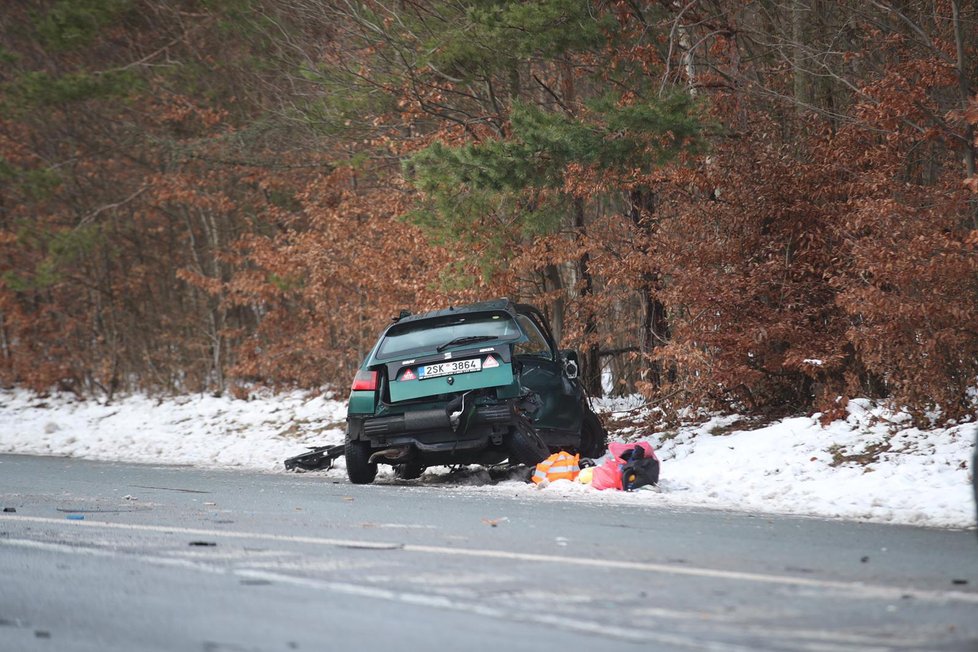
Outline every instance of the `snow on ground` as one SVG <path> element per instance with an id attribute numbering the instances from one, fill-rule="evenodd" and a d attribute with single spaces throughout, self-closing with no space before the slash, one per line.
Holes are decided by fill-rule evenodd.
<path id="1" fill-rule="evenodd" d="M 67 396 L 36 397 L 26 391 L 0 391 L 0 452 L 77 457 L 89 459 L 149 463 L 182 464 L 205 467 L 241 467 L 265 471 L 283 470 L 282 460 L 302 452 L 305 447 L 342 443 L 347 408 L 344 401 L 331 400 L 331 393 L 310 398 L 301 393 L 262 396 L 250 401 L 194 395 L 162 400 L 136 395 L 103 405 L 95 401 L 77 401 Z"/>
<path id="2" fill-rule="evenodd" d="M 670 508 L 694 506 L 955 528 L 974 527 L 975 512 L 971 489 L 970 461 L 978 428 L 975 423 L 923 430 L 910 426 L 907 415 L 891 413 L 864 400 L 850 402 L 847 418 L 821 427 L 818 416 L 787 418 L 753 430 L 737 415 L 716 416 L 705 423 L 660 431 L 645 431 L 640 425 L 645 409 L 639 397 L 596 401 L 608 422 L 618 424 L 617 438 L 646 439 L 656 448 L 662 464 L 660 488 L 632 492 L 600 491 L 564 480 L 542 488 L 513 479 L 493 483 L 484 469 L 466 469 L 452 474 L 443 468 L 427 471 L 420 484 L 449 485 L 463 491 L 500 493 L 525 499 L 652 504 Z M 119 399 L 108 405 L 61 396 L 41 398 L 20 390 L 0 391 L 0 453 L 67 456 L 94 459 L 285 472 L 281 461 L 310 447 L 342 442 L 346 402 L 327 393 L 316 397 L 301 393 L 259 395 L 247 401 L 199 395 L 161 400 L 138 395 Z M 341 459 L 328 476 L 344 477 Z M 393 481 L 383 470 L 380 481 Z"/>

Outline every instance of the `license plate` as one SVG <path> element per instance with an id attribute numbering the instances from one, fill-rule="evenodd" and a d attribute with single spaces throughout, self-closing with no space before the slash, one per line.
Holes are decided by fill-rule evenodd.
<path id="1" fill-rule="evenodd" d="M 482 367 L 482 360 L 477 358 L 475 359 L 456 360 L 421 366 L 419 370 L 418 376 L 421 380 L 429 378 L 467 373 L 480 371 Z"/>

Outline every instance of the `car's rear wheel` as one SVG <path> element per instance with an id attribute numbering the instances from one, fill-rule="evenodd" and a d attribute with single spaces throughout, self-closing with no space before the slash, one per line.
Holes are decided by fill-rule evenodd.
<path id="1" fill-rule="evenodd" d="M 508 446 L 511 460 L 528 465 L 535 465 L 547 458 L 550 454 L 549 449 L 539 434 L 525 418 L 520 418 L 510 434 Z"/>
<path id="2" fill-rule="evenodd" d="M 371 484 L 375 478 L 377 473 L 377 464 L 369 461 L 371 450 L 368 442 L 354 440 L 350 440 L 345 442 L 345 458 L 348 478 L 352 484 Z"/>
<path id="3" fill-rule="evenodd" d="M 395 478 L 406 480 L 411 480 L 419 478 L 428 467 L 416 462 L 410 462 L 406 463 L 393 465 Z"/>
<path id="4" fill-rule="evenodd" d="M 607 451 L 607 433 L 600 420 L 594 412 L 585 404 L 582 418 L 581 439 L 579 450 L 582 457 L 595 459 L 602 456 Z"/>

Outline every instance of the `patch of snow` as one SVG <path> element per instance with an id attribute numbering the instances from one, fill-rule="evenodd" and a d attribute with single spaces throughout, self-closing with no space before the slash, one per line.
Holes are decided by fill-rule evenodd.
<path id="1" fill-rule="evenodd" d="M 641 425 L 653 410 L 638 396 L 594 399 L 595 409 L 618 422 L 630 423 L 615 433 L 632 441 L 649 440 L 662 463 L 660 487 L 631 492 L 598 491 L 576 482 L 559 480 L 543 488 L 511 478 L 494 483 L 488 472 L 473 466 L 450 475 L 444 467 L 428 470 L 418 483 L 449 485 L 466 492 L 489 492 L 526 499 L 600 503 L 650 504 L 668 508 L 695 506 L 756 512 L 783 513 L 939 527 L 974 528 L 970 463 L 978 427 L 974 422 L 927 429 L 912 427 L 909 415 L 889 411 L 868 400 L 849 400 L 846 418 L 822 427 L 818 414 L 784 419 L 753 430 L 741 429 L 747 421 L 738 415 L 715 415 L 702 423 L 659 431 Z M 343 442 L 346 401 L 303 393 L 259 394 L 249 401 L 207 396 L 185 396 L 162 400 L 134 394 L 107 405 L 57 395 L 42 399 L 23 390 L 0 390 L 0 453 L 70 456 L 90 459 L 248 469 L 284 473 L 283 460 L 309 448 Z M 327 476 L 343 478 L 345 467 L 341 458 Z M 381 466 L 380 482 L 394 482 L 389 467 Z"/>
<path id="2" fill-rule="evenodd" d="M 601 384 L 602 392 L 606 395 L 610 394 L 614 388 L 614 377 L 611 369 L 608 365 L 602 368 L 600 379 L 601 377 Z"/>

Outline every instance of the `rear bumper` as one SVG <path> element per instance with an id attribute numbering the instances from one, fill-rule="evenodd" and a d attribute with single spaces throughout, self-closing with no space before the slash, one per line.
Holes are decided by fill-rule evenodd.
<path id="1" fill-rule="evenodd" d="M 505 435 L 515 422 L 514 404 L 507 402 L 471 408 L 462 413 L 453 423 L 447 407 L 442 407 L 374 417 L 349 416 L 348 421 L 348 439 L 369 442 L 371 448 L 379 451 L 400 449 L 411 458 L 421 458 L 430 462 L 449 463 L 495 463 L 495 461 L 481 459 L 502 447 Z"/>
<path id="2" fill-rule="evenodd" d="M 436 432 L 449 433 L 452 439 L 457 439 L 462 433 L 456 431 L 446 409 L 433 409 L 409 412 L 402 414 L 378 417 L 350 418 L 350 434 L 354 435 L 354 424 L 358 422 L 359 439 L 369 439 L 382 438 L 405 433 L 423 434 Z M 514 420 L 513 407 L 508 403 L 486 406 L 476 408 L 466 431 L 471 429 L 471 425 L 486 424 L 511 424 Z M 467 417 L 462 414 L 462 421 L 467 421 Z"/>

